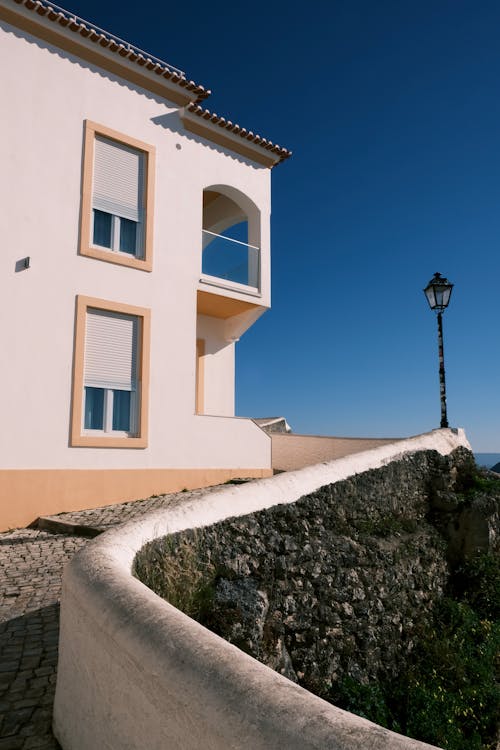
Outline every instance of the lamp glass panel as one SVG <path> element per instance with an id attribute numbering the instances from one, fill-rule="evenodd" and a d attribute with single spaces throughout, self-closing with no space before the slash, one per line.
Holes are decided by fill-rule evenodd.
<path id="1" fill-rule="evenodd" d="M 434 289 L 437 307 L 443 307 L 444 296 L 446 289 L 446 287 L 440 286 L 435 286 Z"/>
<path id="2" fill-rule="evenodd" d="M 452 290 L 452 286 L 449 286 L 444 289 L 443 296 L 443 302 L 444 308 L 448 306 Z"/>
<path id="3" fill-rule="evenodd" d="M 424 291 L 431 309 L 434 309 L 436 306 L 436 302 L 435 291 L 433 286 L 428 286 Z"/>

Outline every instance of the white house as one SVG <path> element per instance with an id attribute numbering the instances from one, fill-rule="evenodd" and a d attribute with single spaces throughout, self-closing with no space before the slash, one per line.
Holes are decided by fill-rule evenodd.
<path id="1" fill-rule="evenodd" d="M 23 525 L 43 514 L 100 505 L 216 483 L 237 476 L 268 476 L 271 472 L 270 437 L 251 420 L 234 417 L 234 343 L 270 305 L 270 170 L 291 153 L 205 109 L 200 103 L 211 93 L 188 79 L 180 71 L 70 14 L 39 0 L 0 0 L 0 48 L 2 79 L 2 249 L 0 253 L 2 357 L 0 464 L 0 529 Z"/>

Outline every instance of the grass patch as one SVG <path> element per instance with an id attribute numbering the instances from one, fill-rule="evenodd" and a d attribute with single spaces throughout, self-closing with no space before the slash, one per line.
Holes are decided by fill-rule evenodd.
<path id="1" fill-rule="evenodd" d="M 160 596 L 192 618 L 198 620 L 203 620 L 211 609 L 213 598 L 215 575 L 215 567 L 202 552 L 200 540 L 195 531 L 188 536 L 172 535 L 152 542 L 144 546 L 137 554 L 134 561 L 133 572 L 134 576 Z"/>
<path id="2" fill-rule="evenodd" d="M 457 495 L 464 501 L 469 501 L 480 495 L 488 495 L 500 497 L 500 479 L 474 471 L 476 472 L 467 473 L 463 476 L 457 489 Z"/>

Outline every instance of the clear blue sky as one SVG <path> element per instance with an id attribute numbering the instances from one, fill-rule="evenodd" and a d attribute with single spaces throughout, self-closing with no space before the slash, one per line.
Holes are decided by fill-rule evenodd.
<path id="1" fill-rule="evenodd" d="M 500 3 L 469 0 L 355 1 L 237 3 L 180 3 L 61 0 L 64 7 L 183 69 L 189 77 L 214 91 L 205 106 L 294 151 L 292 159 L 273 170 L 273 308 L 243 337 L 237 348 L 237 413 L 246 416 L 285 415 L 296 432 L 352 436 L 404 436 L 438 427 L 440 418 L 436 321 L 421 290 L 437 270 L 456 284 L 444 320 L 449 424 L 464 427 L 475 451 L 500 452 L 500 349 L 497 343 L 500 320 Z"/>

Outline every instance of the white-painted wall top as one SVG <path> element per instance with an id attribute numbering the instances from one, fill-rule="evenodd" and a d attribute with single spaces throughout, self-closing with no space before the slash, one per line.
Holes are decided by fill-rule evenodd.
<path id="1" fill-rule="evenodd" d="M 403 737 L 336 708 L 314 696 L 214 635 L 169 605 L 131 575 L 134 556 L 147 541 L 183 529 L 201 527 L 234 515 L 242 515 L 283 503 L 289 503 L 323 486 L 423 450 L 435 450 L 445 456 L 460 446 L 470 448 L 463 430 L 440 430 L 352 456 L 214 493 L 200 500 L 152 514 L 103 535 L 75 557 L 66 570 L 62 600 L 60 654 L 55 706 L 55 733 L 64 748 L 78 750 L 125 747 L 142 750 L 146 736 L 148 749 L 193 750 L 226 750 L 250 747 L 254 750 L 314 750 L 423 750 L 432 746 Z"/>

